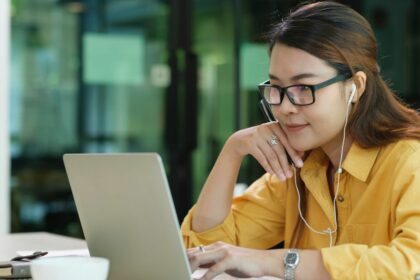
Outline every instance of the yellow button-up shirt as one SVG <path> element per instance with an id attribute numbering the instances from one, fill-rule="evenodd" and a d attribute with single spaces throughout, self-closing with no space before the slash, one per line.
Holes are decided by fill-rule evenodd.
<path id="1" fill-rule="evenodd" d="M 340 177 L 340 188 L 336 205 L 337 209 L 338 233 L 333 236 L 333 246 L 329 247 L 330 239 L 329 235 L 316 234 L 305 227 L 299 239 L 297 247 L 303 249 L 321 249 L 324 264 L 333 279 L 414 279 L 416 274 L 420 272 L 420 141 L 412 140 L 402 140 L 381 148 L 364 149 L 356 144 L 352 145 L 343 163 L 343 172 Z M 286 248 L 290 247 L 294 227 L 299 217 L 297 205 L 297 194 L 293 178 L 281 183 L 276 177 L 265 174 L 248 188 L 244 194 L 233 199 L 231 211 L 222 224 L 203 232 L 198 233 L 191 230 L 191 219 L 194 214 L 193 207 L 182 223 L 182 234 L 186 246 L 190 247 L 222 241 L 244 247 L 264 249 L 270 248 L 284 240 Z M 329 228 L 334 229 L 333 203 L 327 181 L 328 158 L 320 148 L 311 152 L 304 163 L 300 175 L 305 184 L 307 201 L 306 219 L 313 228 L 321 232 Z"/>

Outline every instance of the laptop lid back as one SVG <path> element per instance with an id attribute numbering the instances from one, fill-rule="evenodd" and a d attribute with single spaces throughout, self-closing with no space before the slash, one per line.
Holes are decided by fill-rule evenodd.
<path id="1" fill-rule="evenodd" d="M 81 223 L 91 256 L 107 257 L 110 261 L 109 280 L 123 279 L 127 280 L 134 279 L 190 279 L 191 274 L 181 237 L 177 218 L 163 166 L 159 155 L 150 153 L 146 154 L 66 154 L 63 158 Z"/>

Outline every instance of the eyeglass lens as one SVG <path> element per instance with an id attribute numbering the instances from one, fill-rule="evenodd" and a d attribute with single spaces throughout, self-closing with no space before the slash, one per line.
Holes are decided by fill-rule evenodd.
<path id="1" fill-rule="evenodd" d="M 264 97 L 269 104 L 280 104 L 282 101 L 285 93 L 288 97 L 290 101 L 294 104 L 302 105 L 309 104 L 313 102 L 313 97 L 312 90 L 310 87 L 302 85 L 293 86 L 289 87 L 284 90 L 285 92 L 280 92 L 278 88 L 272 86 L 268 86 L 264 87 Z"/>

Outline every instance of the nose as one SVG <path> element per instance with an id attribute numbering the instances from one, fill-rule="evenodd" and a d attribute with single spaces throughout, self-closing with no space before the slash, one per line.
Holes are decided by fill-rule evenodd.
<path id="1" fill-rule="evenodd" d="M 288 97 L 286 96 L 285 95 L 281 103 L 281 104 L 272 106 L 272 111 L 273 113 L 276 117 L 278 120 L 277 116 L 282 115 L 286 115 L 293 114 L 297 112 L 297 106 L 291 103 Z"/>

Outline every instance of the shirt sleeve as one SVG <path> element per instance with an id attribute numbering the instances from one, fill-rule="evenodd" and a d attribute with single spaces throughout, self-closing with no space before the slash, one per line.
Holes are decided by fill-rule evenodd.
<path id="1" fill-rule="evenodd" d="M 186 216 L 181 227 L 182 234 L 185 245 L 188 248 L 197 246 L 201 244 L 205 245 L 220 241 L 244 247 L 264 249 L 270 248 L 284 239 L 284 221 L 285 217 L 284 210 L 286 188 L 286 184 L 280 182 L 273 176 L 265 174 L 248 188 L 243 195 L 234 198 L 230 212 L 222 223 L 210 229 L 203 232 L 196 232 L 191 229 L 191 223 L 195 208 L 193 207 Z"/>
<path id="2" fill-rule="evenodd" d="M 395 209 L 395 222 L 392 233 L 392 239 L 389 244 L 371 246 L 360 244 L 345 244 L 328 248 L 321 249 L 324 264 L 333 279 L 418 279 L 414 276 L 420 273 L 420 173 L 420 169 L 416 163 L 417 169 L 408 168 L 409 172 L 401 172 L 400 179 L 402 183 L 395 188 L 394 195 L 397 201 Z"/>

